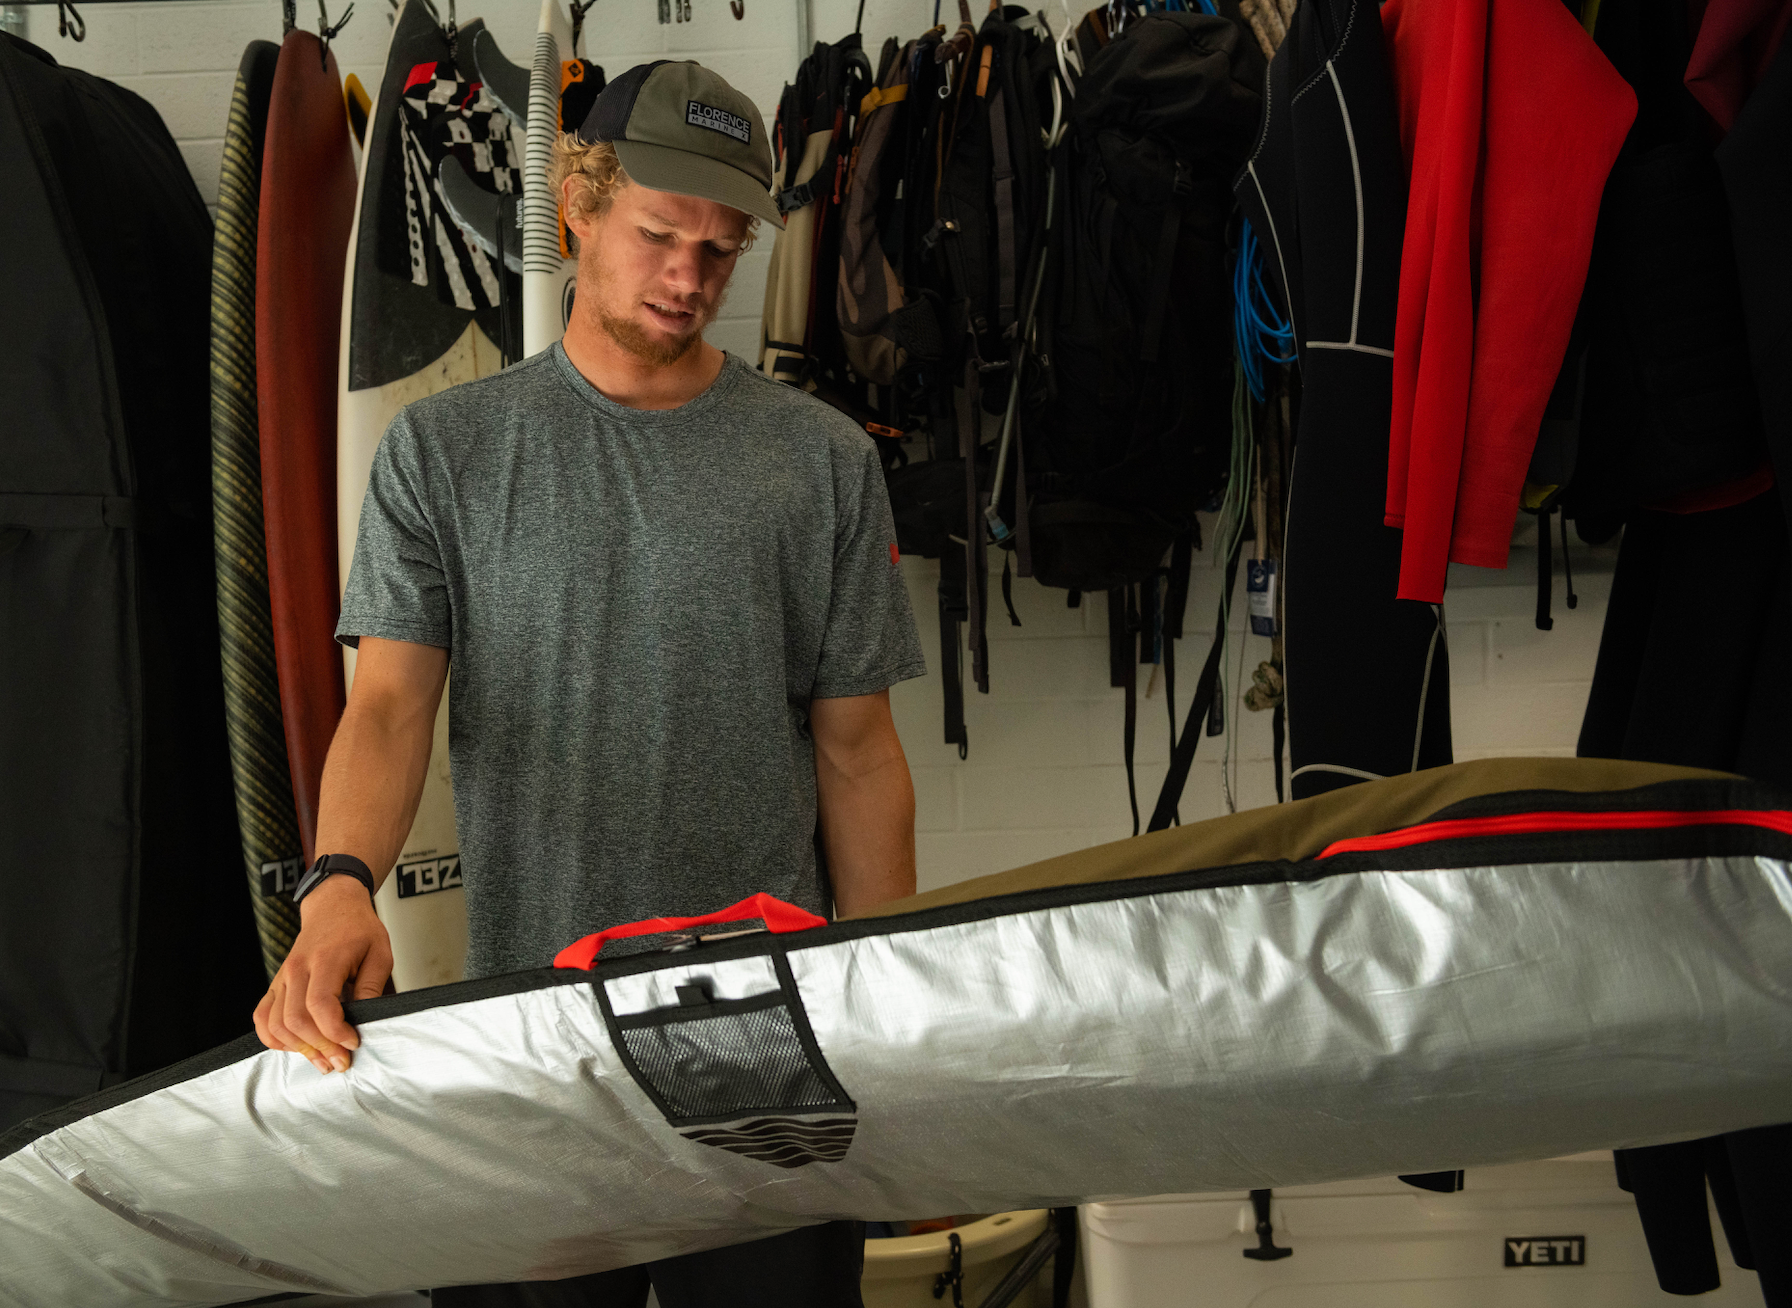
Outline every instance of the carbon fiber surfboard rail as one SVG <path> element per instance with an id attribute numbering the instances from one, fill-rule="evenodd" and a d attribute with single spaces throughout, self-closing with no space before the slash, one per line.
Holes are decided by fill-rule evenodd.
<path id="1" fill-rule="evenodd" d="M 233 91 L 224 140 L 212 261 L 211 328 L 211 405 L 213 514 L 224 697 L 236 808 L 244 862 L 264 965 L 271 979 L 288 952 L 299 930 L 298 912 L 290 897 L 303 865 L 280 701 L 268 586 L 254 340 L 260 157 L 278 47 L 270 42 L 254 42 L 246 49 Z"/>
<path id="2" fill-rule="evenodd" d="M 361 1294 L 428 1285 L 562 1277 L 759 1237 L 815 1221 L 1046 1206 L 1151 1193 L 1233 1190 L 1486 1165 L 1711 1134 L 1792 1119 L 1792 818 L 1779 798 L 1741 780 L 1633 765 L 1555 762 L 1438 770 L 1287 806 L 1142 838 L 1006 874 L 1020 889 L 785 934 L 738 936 L 689 949 L 470 982 L 355 1005 L 364 1043 L 349 1074 L 325 1077 L 248 1039 L 24 1125 L 0 1141 L 0 1305 L 214 1304 L 293 1290 Z M 1227 848 L 1250 827 L 1308 852 L 1212 867 L 1198 851 Z"/>

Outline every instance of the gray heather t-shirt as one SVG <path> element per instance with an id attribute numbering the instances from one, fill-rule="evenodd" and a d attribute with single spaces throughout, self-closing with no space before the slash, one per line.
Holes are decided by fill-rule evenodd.
<path id="1" fill-rule="evenodd" d="M 809 395 L 768 380 L 731 355 L 710 389 L 675 411 L 637 411 L 603 398 L 556 347 L 505 371 L 407 406 L 377 448 L 337 634 L 348 645 L 365 635 L 434 645 L 450 650 L 450 756 L 470 931 L 468 977 L 547 965 L 557 950 L 602 927 L 651 917 L 708 914 L 761 890 L 821 913 L 831 899 L 816 846 L 817 808 L 809 701 L 872 693 L 925 671 L 909 602 L 896 562 L 892 517 L 874 445 L 854 423 Z"/>

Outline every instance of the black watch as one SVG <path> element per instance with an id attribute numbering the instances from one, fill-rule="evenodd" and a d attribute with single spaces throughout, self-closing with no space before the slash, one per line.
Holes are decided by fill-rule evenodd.
<path id="1" fill-rule="evenodd" d="M 349 875 L 363 884 L 371 898 L 375 895 L 376 887 L 373 875 L 365 863 L 352 855 L 340 854 L 320 855 L 300 880 L 293 893 L 293 902 L 297 904 L 333 874 Z"/>

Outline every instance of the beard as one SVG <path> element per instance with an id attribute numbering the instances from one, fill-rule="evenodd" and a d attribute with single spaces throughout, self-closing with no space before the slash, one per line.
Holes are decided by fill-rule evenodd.
<path id="1" fill-rule="evenodd" d="M 665 367 L 677 362 L 695 346 L 701 335 L 701 328 L 694 325 L 701 318 L 693 318 L 693 328 L 684 334 L 670 339 L 651 336 L 643 327 L 631 318 L 612 315 L 600 306 L 597 315 L 601 328 L 621 348 L 645 362 L 658 367 Z"/>
<path id="2" fill-rule="evenodd" d="M 595 315 L 602 330 L 622 349 L 652 366 L 665 367 L 677 362 L 699 343 L 703 329 L 714 321 L 726 299 L 726 287 L 712 306 L 694 308 L 691 325 L 681 335 L 669 338 L 654 335 L 631 317 L 609 313 L 605 303 L 606 293 L 613 283 L 601 261 L 594 261 L 598 292 Z"/>

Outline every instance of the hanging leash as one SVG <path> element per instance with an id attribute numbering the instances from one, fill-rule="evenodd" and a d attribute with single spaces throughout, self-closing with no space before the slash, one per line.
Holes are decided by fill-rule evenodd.
<path id="1" fill-rule="evenodd" d="M 319 14 L 319 36 L 321 45 L 320 64 L 324 70 L 328 70 L 329 51 L 330 43 L 346 26 L 353 16 L 355 5 L 351 2 L 334 25 L 329 24 L 324 0 L 318 0 Z"/>

